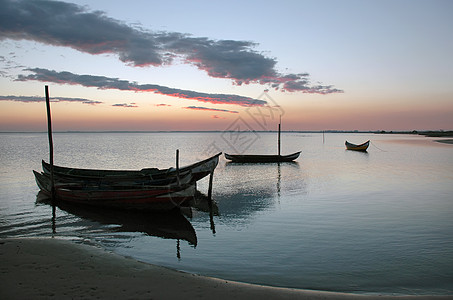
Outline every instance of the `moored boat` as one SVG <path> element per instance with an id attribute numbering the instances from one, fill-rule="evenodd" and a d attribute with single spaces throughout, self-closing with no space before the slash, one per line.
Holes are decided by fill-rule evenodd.
<path id="1" fill-rule="evenodd" d="M 350 143 L 347 141 L 346 140 L 345 144 L 347 150 L 361 151 L 365 152 L 369 146 L 370 140 L 368 140 L 368 141 L 362 144 L 358 145 Z"/>
<path id="2" fill-rule="evenodd" d="M 278 126 L 278 155 L 255 155 L 233 154 L 229 154 L 225 153 L 225 158 L 233 162 L 246 163 L 270 163 L 289 162 L 293 161 L 299 157 L 301 151 L 297 152 L 287 155 L 281 155 L 281 117 Z"/>
<path id="3" fill-rule="evenodd" d="M 103 177 L 96 178 L 67 175 L 55 174 L 54 172 L 54 183 L 60 185 L 73 185 L 96 186 L 104 188 L 117 188 L 126 187 L 131 188 L 133 187 L 138 188 L 146 186 L 170 186 L 184 184 L 194 183 L 193 177 L 190 172 L 186 172 L 178 177 L 171 177 L 159 179 L 141 178 L 132 177 L 128 178 L 125 177 L 120 179 L 116 178 L 101 178 Z M 40 181 L 45 182 L 45 186 L 51 186 L 51 181 L 50 174 L 45 172 L 40 172 Z"/>
<path id="4" fill-rule="evenodd" d="M 132 209 L 168 210 L 177 207 L 186 200 L 194 197 L 196 189 L 196 181 L 210 174 L 209 192 L 211 194 L 213 173 L 218 163 L 220 153 L 204 160 L 179 169 L 179 149 L 176 153 L 176 168 L 161 170 L 154 168 L 128 171 L 120 170 L 100 170 L 72 168 L 55 166 L 53 158 L 53 144 L 49 94 L 47 85 L 45 87 L 50 158 L 50 165 L 42 161 L 43 173 L 33 171 L 37 184 L 41 191 L 51 197 L 54 204 L 63 201 L 88 205 Z M 181 181 L 181 175 L 190 176 L 188 183 Z M 170 178 L 170 183 L 161 182 L 157 185 L 156 180 L 162 180 Z"/>
<path id="5" fill-rule="evenodd" d="M 170 210 L 178 206 L 185 201 L 194 197 L 196 189 L 194 184 L 182 184 L 158 186 L 153 186 L 147 185 L 139 186 L 109 185 L 105 186 L 72 182 L 74 183 L 56 183 L 54 187 L 56 200 L 71 203 L 103 207 L 128 209 L 139 210 Z M 38 186 L 45 195 L 51 196 L 50 182 L 47 175 L 33 171 Z"/>
<path id="6" fill-rule="evenodd" d="M 54 166 L 53 171 L 55 195 L 57 201 L 95 206 L 140 210 L 169 210 L 179 206 L 185 201 L 193 198 L 196 190 L 196 182 L 214 171 L 218 163 L 221 152 L 209 158 L 181 168 L 175 168 L 161 169 L 153 168 L 138 170 L 117 170 L 85 169 Z M 50 164 L 42 161 L 43 173 L 33 171 L 38 186 L 42 192 L 50 196 L 51 194 Z"/>
<path id="7" fill-rule="evenodd" d="M 298 152 L 287 155 L 233 155 L 225 153 L 225 158 L 232 161 L 232 162 L 249 163 L 264 163 L 285 162 L 289 162 L 293 161 L 298 158 L 301 152 L 300 151 Z"/>
<path id="8" fill-rule="evenodd" d="M 204 160 L 182 167 L 178 169 L 174 168 L 163 169 L 151 168 L 146 168 L 139 170 L 116 170 L 94 169 L 73 168 L 53 165 L 53 171 L 57 178 L 69 180 L 100 180 L 110 182 L 117 182 L 134 180 L 138 182 L 149 181 L 165 180 L 179 176 L 185 176 L 190 173 L 192 176 L 192 182 L 195 182 L 203 178 L 213 172 L 217 165 L 219 160 L 219 156 L 223 153 L 219 153 Z M 50 174 L 51 167 L 49 163 L 42 161 L 43 173 Z"/>

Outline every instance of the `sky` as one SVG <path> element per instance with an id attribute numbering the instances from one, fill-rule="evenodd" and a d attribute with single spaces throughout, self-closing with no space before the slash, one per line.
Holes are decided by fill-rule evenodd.
<path id="1" fill-rule="evenodd" d="M 208 1 L 159 1 L 137 0 L 122 1 L 92 0 L 40 1 L 0 0 L 0 131 L 46 131 L 45 85 L 49 87 L 53 131 L 104 131 L 239 130 L 276 130 L 281 116 L 283 130 L 317 131 L 326 130 L 406 130 L 453 130 L 453 0 L 356 0 Z"/>

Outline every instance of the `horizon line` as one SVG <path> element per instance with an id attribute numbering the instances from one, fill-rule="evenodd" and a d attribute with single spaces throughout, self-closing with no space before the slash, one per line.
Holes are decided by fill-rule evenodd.
<path id="1" fill-rule="evenodd" d="M 185 133 L 194 133 L 213 132 L 211 133 L 220 132 L 278 132 L 278 130 L 246 130 L 242 131 L 230 130 L 58 130 L 56 131 L 51 131 L 54 133 Z M 332 129 L 328 130 L 282 130 L 281 132 L 311 133 L 381 133 L 386 134 L 391 133 L 396 134 L 400 133 L 405 134 L 414 134 L 432 132 L 442 132 L 444 133 L 453 132 L 453 130 L 385 130 L 337 130 Z M 48 133 L 48 131 L 0 131 L 0 133 Z"/>

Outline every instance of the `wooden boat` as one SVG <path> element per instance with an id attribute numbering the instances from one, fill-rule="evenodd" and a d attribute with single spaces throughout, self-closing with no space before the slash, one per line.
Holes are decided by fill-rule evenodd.
<path id="1" fill-rule="evenodd" d="M 169 210 L 194 197 L 196 189 L 196 182 L 214 171 L 218 163 L 221 152 L 209 158 L 181 168 L 158 169 L 153 168 L 138 170 L 114 170 L 84 169 L 54 166 L 55 194 L 57 201 L 95 206 L 110 207 L 139 210 Z M 42 160 L 43 174 L 33 171 L 39 188 L 46 194 L 50 196 L 50 172 L 51 166 Z"/>
<path id="2" fill-rule="evenodd" d="M 161 170 L 154 168 L 144 169 L 137 171 L 80 169 L 55 166 L 53 162 L 53 147 L 52 132 L 48 86 L 45 86 L 50 156 L 50 165 L 42 161 L 44 173 L 33 171 L 38 187 L 53 198 L 54 202 L 63 201 L 80 204 L 105 207 L 146 210 L 169 210 L 179 206 L 184 201 L 194 197 L 196 189 L 196 181 L 212 173 L 218 163 L 221 152 L 207 159 L 182 168 L 178 168 L 179 150 L 177 150 L 176 168 Z M 176 177 L 176 184 L 155 185 L 153 180 L 151 184 L 144 179 L 156 180 L 171 178 Z M 181 183 L 181 174 L 186 172 L 190 177 L 189 183 Z M 142 180 L 139 184 L 134 182 L 136 178 Z M 212 175 L 210 179 L 210 193 L 212 185 Z M 73 176 L 78 176 L 76 181 Z M 50 174 L 49 179 L 46 174 Z M 98 181 L 102 179 L 102 184 Z"/>
<path id="3" fill-rule="evenodd" d="M 280 140 L 281 132 L 281 118 L 278 127 L 278 155 L 251 155 L 233 154 L 229 154 L 225 153 L 225 158 L 234 162 L 247 163 L 266 163 L 285 162 L 289 162 L 294 160 L 298 158 L 301 152 L 301 151 L 287 155 L 280 155 L 281 143 L 281 138 Z"/>
<path id="4" fill-rule="evenodd" d="M 347 150 L 361 151 L 365 152 L 369 146 L 370 140 L 368 140 L 368 141 L 362 144 L 358 145 L 350 143 L 347 141 L 346 140 L 345 144 Z"/>
<path id="5" fill-rule="evenodd" d="M 137 188 L 147 186 L 170 186 L 193 183 L 193 177 L 190 172 L 186 172 L 178 177 L 171 177 L 160 179 L 138 178 L 130 177 L 132 178 L 123 178 L 114 180 L 113 178 L 90 178 L 92 177 L 85 178 L 80 176 L 64 175 L 54 174 L 54 178 L 55 184 L 62 185 L 82 185 L 86 187 L 92 186 L 96 186 L 100 188 L 119 188 L 123 187 L 132 188 Z M 51 183 L 50 174 L 41 171 L 40 178 L 40 182 L 45 182 L 45 185 L 50 187 Z"/>
<path id="6" fill-rule="evenodd" d="M 162 169 L 152 168 L 147 168 L 139 170 L 116 170 L 94 169 L 87 169 L 58 166 L 54 166 L 53 170 L 57 180 L 65 179 L 68 181 L 80 179 L 83 180 L 98 180 L 114 182 L 129 181 L 134 180 L 137 182 L 146 182 L 150 180 L 156 181 L 159 180 L 165 180 L 169 178 L 176 178 L 179 172 L 179 176 L 185 176 L 190 173 L 192 176 L 192 182 L 195 182 L 212 173 L 218 164 L 219 156 L 223 153 L 219 153 L 202 161 L 200 161 L 183 167 L 178 170 L 175 168 Z M 42 160 L 42 165 L 44 173 L 50 174 L 50 164 Z"/>
<path id="7" fill-rule="evenodd" d="M 232 155 L 225 153 L 225 158 L 234 162 L 247 163 L 261 163 L 284 162 L 289 162 L 294 160 L 298 158 L 301 152 L 297 152 L 292 154 L 286 155 Z"/>
<path id="8" fill-rule="evenodd" d="M 93 206 L 139 210 L 170 210 L 178 206 L 185 201 L 194 197 L 196 189 L 194 184 L 190 184 L 159 186 L 151 186 L 147 185 L 139 186 L 109 185 L 105 186 L 97 185 L 90 185 L 79 183 L 56 183 L 54 187 L 55 191 L 56 200 L 71 203 Z M 50 196 L 50 184 L 49 180 L 45 174 L 33 171 L 38 186 L 45 195 Z"/>

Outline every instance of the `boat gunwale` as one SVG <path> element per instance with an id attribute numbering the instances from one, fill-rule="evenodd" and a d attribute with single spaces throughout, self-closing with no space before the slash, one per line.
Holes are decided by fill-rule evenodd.
<path id="1" fill-rule="evenodd" d="M 143 178 L 151 178 L 154 176 L 163 176 L 176 174 L 177 169 L 172 167 L 164 169 L 152 168 L 144 168 L 140 170 L 132 170 L 94 169 L 74 168 L 58 166 L 54 166 L 54 173 L 58 176 L 62 176 L 83 179 L 83 178 L 92 179 L 109 179 L 113 180 L 128 179 L 132 177 Z M 198 162 L 179 168 L 179 172 L 184 174 L 204 164 L 208 163 L 212 160 L 218 159 L 222 152 L 217 153 L 217 154 Z M 50 173 L 50 164 L 42 160 L 42 165 L 44 173 Z M 92 173 L 101 172 L 106 174 L 81 174 L 86 172 L 87 173 Z M 71 174 L 72 171 L 81 172 L 80 174 Z M 146 172 L 146 170 L 152 170 L 152 172 Z"/>

